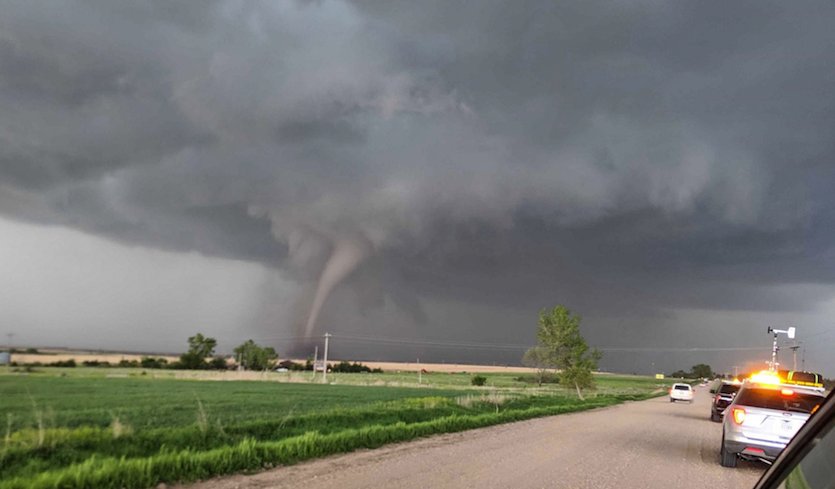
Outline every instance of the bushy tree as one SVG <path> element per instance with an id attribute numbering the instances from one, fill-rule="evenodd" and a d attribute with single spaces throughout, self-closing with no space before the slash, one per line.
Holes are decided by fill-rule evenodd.
<path id="1" fill-rule="evenodd" d="M 550 351 L 546 348 L 542 346 L 535 346 L 526 351 L 522 359 L 522 364 L 530 368 L 536 369 L 536 379 L 539 386 L 541 386 L 549 369 L 554 368 L 554 363 L 551 358 Z"/>
<path id="2" fill-rule="evenodd" d="M 168 363 L 167 359 L 163 358 L 147 357 L 142 357 L 139 364 L 142 368 L 153 369 L 161 369 L 166 367 Z"/>
<path id="3" fill-rule="evenodd" d="M 189 347 L 189 353 L 193 353 L 205 359 L 205 358 L 213 356 L 217 343 L 216 339 L 209 337 L 205 337 L 201 332 L 188 339 Z"/>
<path id="4" fill-rule="evenodd" d="M 251 339 L 245 342 L 234 349 L 234 352 L 241 365 L 246 369 L 253 370 L 265 370 L 273 367 L 278 358 L 278 355 L 273 347 L 262 347 L 258 345 Z"/>
<path id="5" fill-rule="evenodd" d="M 716 374 L 712 370 L 710 366 L 706 364 L 698 364 L 693 366 L 692 366 L 689 372 L 686 372 L 682 370 L 678 370 L 672 373 L 671 377 L 692 379 L 703 378 L 713 378 Z"/>
<path id="6" fill-rule="evenodd" d="M 188 352 L 180 356 L 179 367 L 185 369 L 205 369 L 207 366 L 206 358 L 213 355 L 217 343 L 216 339 L 209 337 L 205 337 L 201 332 L 193 336 L 188 338 L 189 349 Z"/>
<path id="7" fill-rule="evenodd" d="M 710 366 L 706 364 L 699 364 L 692 366 L 691 371 L 694 378 L 712 378 L 714 374 Z"/>
<path id="8" fill-rule="evenodd" d="M 210 360 L 208 364 L 208 368 L 215 370 L 227 370 L 229 367 L 226 358 L 220 356 L 216 356 Z"/>
<path id="9" fill-rule="evenodd" d="M 536 356 L 544 354 L 551 366 L 560 370 L 559 376 L 561 384 L 574 386 L 580 399 L 584 399 L 581 390 L 595 387 L 592 371 L 597 368 L 597 363 L 602 356 L 601 352 L 595 349 L 590 349 L 579 330 L 581 318 L 577 315 L 573 315 L 569 309 L 564 306 L 560 305 L 550 310 L 544 310 L 540 312 L 537 334 L 538 346 L 542 348 L 545 353 L 538 352 Z"/>

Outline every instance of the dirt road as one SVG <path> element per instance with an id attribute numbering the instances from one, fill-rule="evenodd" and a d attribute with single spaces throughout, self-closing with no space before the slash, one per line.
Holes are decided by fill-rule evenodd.
<path id="1" fill-rule="evenodd" d="M 367 488 L 561 488 L 751 488 L 767 466 L 742 461 L 736 469 L 723 468 L 717 463 L 722 426 L 708 419 L 710 398 L 707 388 L 698 388 L 694 404 L 670 403 L 666 397 L 587 412 L 538 419 L 462 433 L 447 435 L 319 460 L 249 476 L 233 476 L 191 485 L 190 489 L 272 488 L 340 489 Z"/>

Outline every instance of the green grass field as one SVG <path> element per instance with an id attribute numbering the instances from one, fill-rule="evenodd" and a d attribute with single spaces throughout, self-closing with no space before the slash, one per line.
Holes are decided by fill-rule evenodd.
<path id="1" fill-rule="evenodd" d="M 415 374 L 340 374 L 329 377 L 333 384 L 291 383 L 277 374 L 270 374 L 267 381 L 210 381 L 158 378 L 138 370 L 44 368 L 29 374 L 0 373 L 0 422 L 4 423 L 0 463 L 0 488 L 150 487 L 160 482 L 188 481 L 237 471 L 250 471 L 300 460 L 434 434 L 609 405 L 625 400 L 645 398 L 660 387 L 657 380 L 642 377 L 599 375 L 597 390 L 581 403 L 572 392 L 552 385 L 540 389 L 509 374 L 487 374 L 488 388 L 470 388 L 468 374 L 425 374 L 419 388 Z"/>

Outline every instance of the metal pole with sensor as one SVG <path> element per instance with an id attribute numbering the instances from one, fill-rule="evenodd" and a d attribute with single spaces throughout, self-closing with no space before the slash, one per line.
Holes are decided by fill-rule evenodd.
<path id="1" fill-rule="evenodd" d="M 770 368 L 771 371 L 777 371 L 777 350 L 778 352 L 777 340 L 778 334 L 786 334 L 790 340 L 795 338 L 796 327 L 790 327 L 786 330 L 778 330 L 773 328 L 769 326 L 767 330 L 768 333 L 773 333 L 772 358 Z"/>

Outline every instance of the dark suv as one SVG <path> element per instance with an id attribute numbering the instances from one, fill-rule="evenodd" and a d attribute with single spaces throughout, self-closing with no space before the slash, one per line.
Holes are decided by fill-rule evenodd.
<path id="1" fill-rule="evenodd" d="M 723 413 L 729 404 L 733 401 L 734 397 L 740 388 L 741 384 L 728 382 L 723 382 L 716 391 L 711 408 L 711 421 L 720 422 L 723 416 Z"/>

